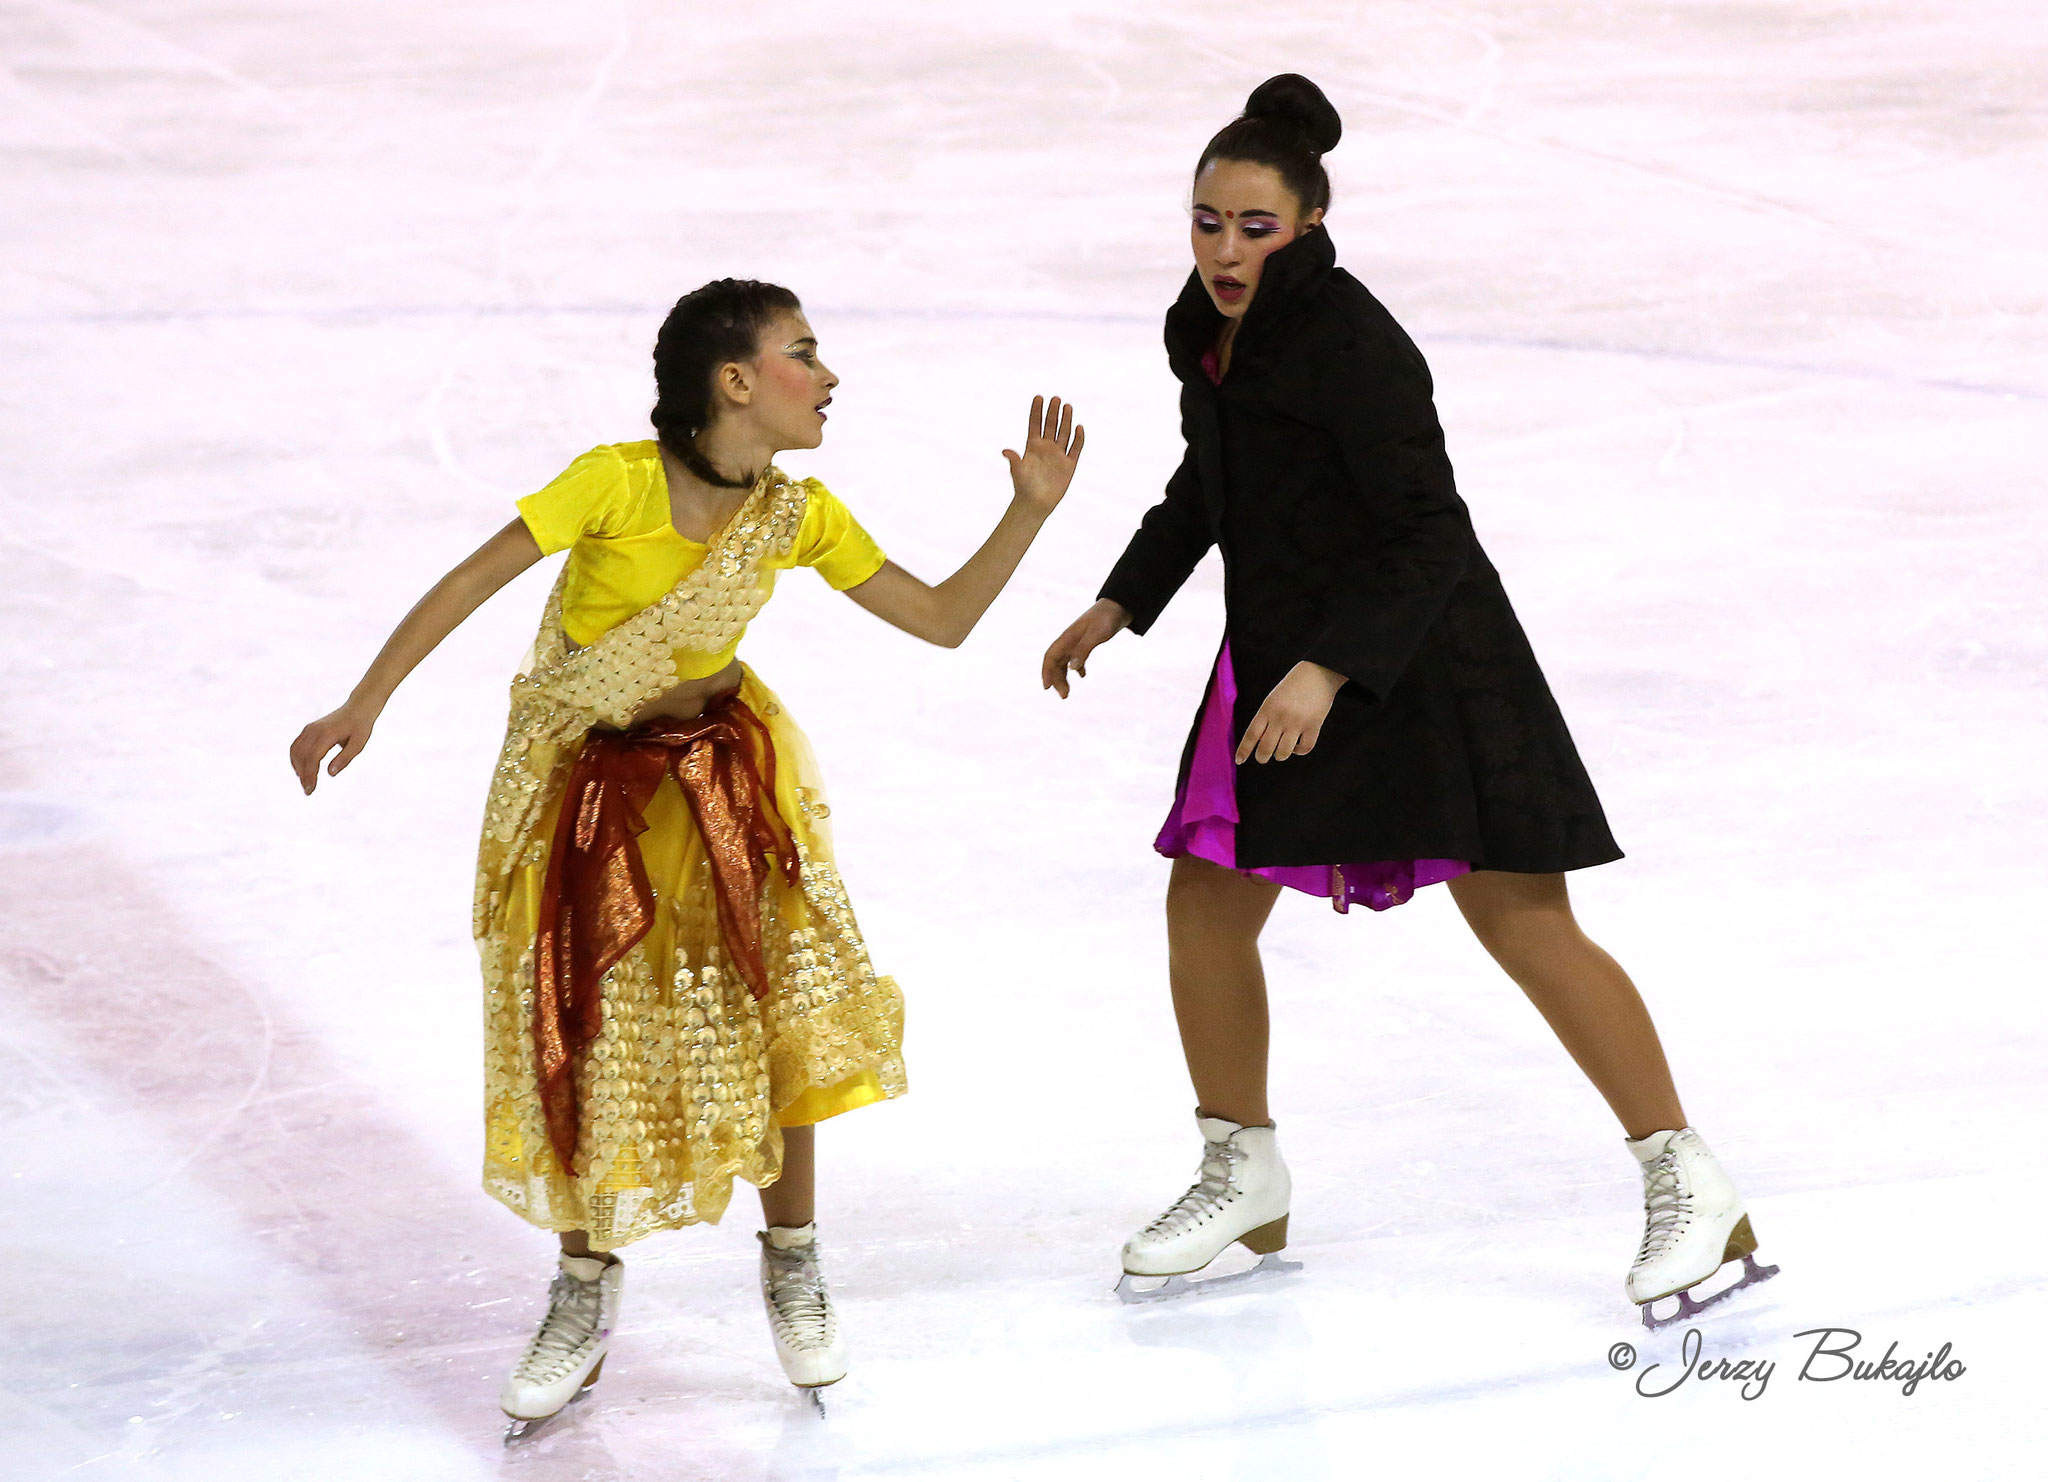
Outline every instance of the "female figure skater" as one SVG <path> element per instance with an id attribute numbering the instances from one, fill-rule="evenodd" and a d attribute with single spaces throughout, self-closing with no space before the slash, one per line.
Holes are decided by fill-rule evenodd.
<path id="1" fill-rule="evenodd" d="M 1140 1294 L 1129 1278 L 1189 1274 L 1239 1240 L 1271 1266 L 1287 1238 L 1290 1185 L 1267 1108 L 1267 1001 L 1256 939 L 1282 886 L 1380 911 L 1444 881 L 1474 934 L 1537 1007 L 1619 1118 L 1646 1179 L 1646 1231 L 1626 1286 L 1651 1324 L 1651 1301 L 1692 1288 L 1738 1256 L 1757 1280 L 1750 1225 L 1735 1189 L 1683 1115 L 1654 1027 L 1630 979 L 1574 922 L 1563 873 L 1621 857 L 1555 702 L 1455 489 L 1423 357 L 1382 305 L 1336 262 L 1324 216 L 1330 189 L 1320 156 L 1340 139 L 1339 116 L 1312 82 L 1291 73 L 1268 80 L 1201 154 L 1194 180 L 1191 239 L 1196 266 L 1165 324 L 1169 361 L 1180 382 L 1186 456 L 1089 608 L 1045 653 L 1042 681 L 1065 698 L 1069 672 L 1124 627 L 1143 634 L 1213 542 L 1225 558 L 1226 635 L 1182 760 L 1176 799 L 1155 847 L 1173 859 L 1167 901 L 1172 995 L 1206 1146 L 1198 1184 L 1124 1246 L 1121 1293 Z"/>
<path id="2" fill-rule="evenodd" d="M 996 597 L 1070 483 L 1084 440 L 1070 407 L 1034 400 L 1024 453 L 1007 452 L 1015 496 L 988 540 L 951 578 L 932 588 L 887 560 L 843 504 L 814 479 L 792 482 L 771 461 L 782 449 L 818 447 L 835 385 L 794 294 L 775 285 L 722 279 L 683 297 L 666 319 L 655 346 L 655 440 L 594 448 L 520 506 L 516 517 L 435 586 L 399 625 L 344 705 L 306 727 L 290 749 L 304 791 L 354 760 L 399 681 L 486 598 L 547 553 L 570 550 L 511 698 L 510 725 L 488 797 L 473 911 L 486 988 L 486 1190 L 534 1224 L 561 1234 L 547 1317 L 501 1393 L 512 1440 L 595 1382 L 618 1317 L 623 1268 L 615 1249 L 654 1232 L 721 1217 L 738 1176 L 762 1191 L 761 1284 L 778 1356 L 790 1381 L 813 1392 L 844 1377 L 847 1359 L 819 1266 L 813 1203 L 816 1122 L 904 1092 L 898 988 L 873 970 L 831 853 L 824 791 L 802 731 L 734 651 L 781 569 L 807 565 L 881 619 L 930 642 L 957 647 Z"/>

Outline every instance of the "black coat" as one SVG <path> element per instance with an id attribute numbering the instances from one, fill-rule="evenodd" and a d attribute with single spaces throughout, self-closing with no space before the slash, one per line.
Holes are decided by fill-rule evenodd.
<path id="1" fill-rule="evenodd" d="M 1459 858 L 1495 870 L 1553 873 L 1621 857 L 1559 710 L 1455 487 L 1424 358 L 1384 307 L 1336 261 L 1328 231 L 1315 228 L 1269 257 L 1219 387 L 1200 365 L 1224 322 L 1196 274 L 1166 318 L 1166 344 L 1180 392 L 1186 456 L 1102 588 L 1144 633 L 1213 543 L 1224 555 L 1227 636 L 1238 686 L 1233 743 L 1277 683 L 1303 659 L 1347 676 L 1310 755 L 1237 768 L 1238 866 L 1331 864 L 1413 858 Z"/>

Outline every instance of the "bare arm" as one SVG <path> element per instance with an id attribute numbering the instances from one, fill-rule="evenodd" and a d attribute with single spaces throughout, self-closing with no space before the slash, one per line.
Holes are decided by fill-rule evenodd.
<path id="1" fill-rule="evenodd" d="M 376 720 L 398 685 L 429 653 L 487 599 L 541 558 L 541 552 L 522 520 L 515 518 L 433 586 L 398 624 L 342 707 L 306 726 L 291 747 L 292 766 L 306 794 L 314 791 L 322 761 L 338 747 L 339 753 L 327 767 L 328 776 L 339 774 L 367 744 Z"/>
<path id="2" fill-rule="evenodd" d="M 1034 399 L 1024 454 L 1005 449 L 1013 480 L 1013 499 L 992 533 L 959 570 L 933 587 L 891 562 L 866 581 L 847 590 L 847 595 L 868 611 L 910 634 L 941 646 L 956 647 L 963 642 L 1009 580 L 1046 519 L 1065 494 L 1084 444 L 1085 431 L 1073 423 L 1073 409 L 1054 397 L 1048 406 L 1041 397 Z"/>
<path id="3" fill-rule="evenodd" d="M 890 560 L 871 578 L 847 590 L 846 595 L 869 612 L 912 635 L 946 648 L 959 647 L 1009 580 L 1043 524 L 1046 515 L 1014 499 L 990 536 L 959 570 L 936 586 L 929 585 Z"/>

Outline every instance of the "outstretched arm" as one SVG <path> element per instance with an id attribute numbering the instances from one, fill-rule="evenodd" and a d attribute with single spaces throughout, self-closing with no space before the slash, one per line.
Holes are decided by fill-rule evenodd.
<path id="1" fill-rule="evenodd" d="M 891 561 L 868 580 L 846 590 L 848 596 L 868 611 L 908 633 L 943 647 L 957 647 L 962 643 L 1009 580 L 1040 529 L 1069 486 L 1085 440 L 1084 429 L 1073 422 L 1073 409 L 1055 396 L 1048 405 L 1043 397 L 1034 398 L 1024 453 L 1004 450 L 1011 467 L 1013 499 L 992 533 L 960 569 L 937 585 L 928 585 Z"/>
<path id="2" fill-rule="evenodd" d="M 291 763 L 305 793 L 313 793 L 323 759 L 339 748 L 327 771 L 331 777 L 344 769 L 367 744 L 376 720 L 396 687 L 439 643 L 488 598 L 541 558 L 541 552 L 522 519 L 515 518 L 439 581 L 399 623 L 343 706 L 306 726 L 291 746 Z"/>

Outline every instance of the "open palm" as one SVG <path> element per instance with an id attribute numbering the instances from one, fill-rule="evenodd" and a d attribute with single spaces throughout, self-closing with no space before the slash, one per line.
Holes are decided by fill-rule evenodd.
<path id="1" fill-rule="evenodd" d="M 1057 507 L 1071 483 L 1085 440 L 1085 429 L 1074 423 L 1073 408 L 1055 396 L 1049 402 L 1041 395 L 1033 400 L 1023 453 L 1005 448 L 1004 455 L 1010 464 L 1014 490 L 1018 497 L 1047 513 Z"/>

